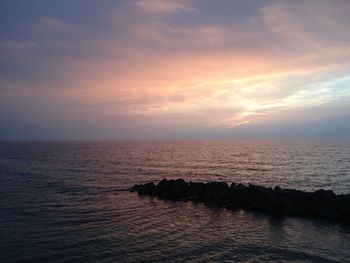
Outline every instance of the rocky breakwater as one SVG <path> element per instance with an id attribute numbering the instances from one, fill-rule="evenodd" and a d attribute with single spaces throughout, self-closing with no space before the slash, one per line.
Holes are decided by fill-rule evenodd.
<path id="1" fill-rule="evenodd" d="M 350 194 L 344 194 L 336 195 L 333 191 L 320 189 L 314 192 L 307 192 L 291 189 L 281 189 L 278 185 L 274 189 L 250 184 L 248 186 L 233 183 L 229 186 L 226 182 L 186 182 L 182 179 L 172 180 L 163 179 L 157 185 L 152 182 L 144 184 L 138 184 L 132 187 L 131 191 L 135 191 L 142 195 L 158 196 L 159 197 L 174 200 L 194 201 L 223 206 L 230 209 L 258 210 L 278 215 L 308 217 L 324 218 L 339 221 L 350 224 Z"/>

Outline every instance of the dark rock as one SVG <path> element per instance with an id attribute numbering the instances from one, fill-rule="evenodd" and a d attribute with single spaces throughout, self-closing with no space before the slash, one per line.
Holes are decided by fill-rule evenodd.
<path id="1" fill-rule="evenodd" d="M 329 190 L 320 189 L 320 190 L 315 191 L 315 196 L 320 199 L 327 200 L 334 200 L 336 197 L 335 193 L 333 191 Z"/>
<path id="2" fill-rule="evenodd" d="M 337 211 L 334 207 L 321 207 L 317 210 L 317 214 L 320 218 L 333 219 L 337 219 L 339 217 L 339 213 Z"/>
<path id="3" fill-rule="evenodd" d="M 156 191 L 158 195 L 162 197 L 175 198 L 182 198 L 186 197 L 188 190 L 187 184 L 186 183 L 183 179 L 171 180 L 164 179 L 158 183 Z"/>
<path id="4" fill-rule="evenodd" d="M 249 184 L 249 188 L 251 191 L 258 192 L 262 193 L 268 190 L 268 189 L 262 186 L 252 185 L 254 184 Z"/>
<path id="5" fill-rule="evenodd" d="M 212 200 L 223 199 L 227 199 L 231 194 L 230 188 L 229 187 L 227 183 L 223 182 L 209 182 L 204 185 L 204 190 L 202 194 L 202 198 L 206 200 Z"/>
<path id="6" fill-rule="evenodd" d="M 278 185 L 274 187 L 274 191 L 278 192 L 282 190 L 280 186 L 278 186 Z"/>
<path id="7" fill-rule="evenodd" d="M 289 215 L 307 217 L 315 217 L 335 220 L 344 222 L 350 224 L 350 194 L 336 195 L 333 191 L 320 189 L 313 193 L 292 189 L 283 189 L 276 185 L 274 189 L 250 184 L 248 186 L 232 183 L 229 188 L 228 183 L 222 182 L 210 182 L 206 183 L 198 182 L 192 182 L 186 183 L 183 179 L 171 180 L 163 179 L 156 185 L 153 183 L 137 184 L 130 189 L 130 191 L 136 191 L 142 195 L 156 195 L 163 198 L 199 201 L 209 205 L 222 205 L 229 209 L 259 210 L 278 215 Z"/>
<path id="8" fill-rule="evenodd" d="M 131 192 L 133 192 L 138 191 L 139 185 L 137 184 L 135 185 L 128 190 Z"/>
<path id="9" fill-rule="evenodd" d="M 198 182 L 190 182 L 188 186 L 188 198 L 192 200 L 200 199 L 202 197 L 204 190 L 204 183 Z"/>
<path id="10" fill-rule="evenodd" d="M 170 191 L 171 191 L 170 180 L 168 180 L 165 178 L 161 180 L 158 184 L 156 188 L 157 195 L 162 196 L 167 196 Z"/>
<path id="11" fill-rule="evenodd" d="M 136 188 L 139 194 L 144 195 L 156 195 L 156 187 L 154 183 L 152 182 L 148 183 L 147 183 L 143 185 L 140 185 Z"/>

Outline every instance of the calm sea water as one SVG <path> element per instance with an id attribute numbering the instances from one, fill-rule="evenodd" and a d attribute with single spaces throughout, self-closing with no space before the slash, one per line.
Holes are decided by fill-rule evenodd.
<path id="1" fill-rule="evenodd" d="M 241 211 L 233 211 L 187 202 L 175 202 L 140 196 L 124 190 L 138 182 L 158 181 L 163 178 L 182 178 L 195 181 L 220 181 L 250 183 L 272 187 L 276 185 L 310 191 L 321 188 L 332 189 L 339 193 L 350 193 L 350 141 L 341 141 L 167 141 L 143 142 L 0 142 L 0 262 L 240 262 L 350 262 L 350 226 L 323 220 L 316 220 L 288 217 L 277 217 Z"/>

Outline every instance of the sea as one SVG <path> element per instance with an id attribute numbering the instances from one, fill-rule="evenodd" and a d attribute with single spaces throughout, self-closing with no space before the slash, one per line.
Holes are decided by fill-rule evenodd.
<path id="1" fill-rule="evenodd" d="M 257 212 L 248 212 L 241 210 L 229 210 L 198 203 L 163 200 L 156 197 L 140 196 L 136 193 L 132 193 L 127 190 L 136 183 L 157 182 L 164 178 L 182 178 L 188 181 L 219 181 L 261 185 L 271 187 L 278 185 L 282 187 L 310 191 L 321 189 L 332 189 L 336 194 L 350 193 L 350 141 L 322 140 L 181 140 L 164 141 L 110 141 L 0 142 L 0 262 L 226 262 L 350 262 L 350 225 L 319 219 L 275 216 Z"/>

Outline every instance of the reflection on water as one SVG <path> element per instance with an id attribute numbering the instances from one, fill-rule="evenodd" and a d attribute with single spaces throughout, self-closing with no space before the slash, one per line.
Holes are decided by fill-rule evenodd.
<path id="1" fill-rule="evenodd" d="M 145 197 L 122 190 L 137 182 L 157 181 L 164 177 L 182 177 L 193 180 L 218 180 L 260 184 L 267 186 L 280 185 L 284 187 L 312 190 L 322 187 L 335 189 L 339 193 L 350 191 L 350 144 L 346 142 L 286 142 L 282 141 L 258 142 L 204 142 L 103 142 L 89 143 L 85 142 L 49 143 L 0 143 L 0 210 L 0 262 L 197 262 L 232 262 L 241 261 L 260 262 L 283 261 L 308 262 L 347 262 L 350 257 L 350 227 L 323 220 L 315 220 L 287 217 L 275 217 L 257 213 L 247 213 L 240 210 L 232 211 L 190 202 L 176 202 Z"/>

